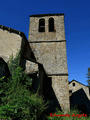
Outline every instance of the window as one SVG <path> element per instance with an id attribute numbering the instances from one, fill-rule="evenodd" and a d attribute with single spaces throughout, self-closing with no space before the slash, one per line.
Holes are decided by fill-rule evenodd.
<path id="1" fill-rule="evenodd" d="M 69 90 L 69 94 L 73 93 L 72 92 L 72 90 Z"/>
<path id="2" fill-rule="evenodd" d="M 73 83 L 73 86 L 75 86 L 75 83 Z"/>
<path id="3" fill-rule="evenodd" d="M 45 32 L 45 19 L 40 19 L 39 22 L 39 32 Z"/>
<path id="4" fill-rule="evenodd" d="M 54 32 L 54 19 L 53 18 L 49 18 L 49 32 Z"/>

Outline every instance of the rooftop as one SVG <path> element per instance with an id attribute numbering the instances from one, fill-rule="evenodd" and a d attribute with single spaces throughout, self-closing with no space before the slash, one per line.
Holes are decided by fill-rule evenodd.
<path id="1" fill-rule="evenodd" d="M 38 14 L 30 15 L 30 17 L 37 17 L 50 16 L 61 16 L 65 14 L 63 13 L 57 13 L 55 14 Z"/>
<path id="2" fill-rule="evenodd" d="M 0 24 L 0 29 L 9 31 L 10 33 L 14 33 L 19 35 L 23 37 L 26 37 L 24 33 L 17 30 L 13 29 L 12 28 L 1 25 Z"/>
<path id="3" fill-rule="evenodd" d="M 70 84 L 74 81 L 86 87 L 87 87 L 89 86 L 85 85 L 84 84 L 79 82 L 75 80 L 73 80 L 68 83 Z"/>

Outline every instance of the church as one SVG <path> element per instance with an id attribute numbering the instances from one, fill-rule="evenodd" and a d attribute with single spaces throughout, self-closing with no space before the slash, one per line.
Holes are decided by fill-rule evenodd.
<path id="1" fill-rule="evenodd" d="M 33 87 L 37 90 L 39 87 L 39 91 L 40 95 L 44 96 L 47 102 L 48 99 L 51 103 L 50 107 L 51 105 L 54 108 L 58 107 L 59 108 L 63 111 L 69 111 L 70 109 L 69 95 L 68 76 L 67 60 L 66 47 L 65 31 L 64 20 L 64 14 L 63 13 L 59 14 L 47 14 L 31 15 L 30 17 L 30 21 L 29 30 L 28 41 L 24 33 L 21 32 L 8 27 L 6 27 L 2 25 L 0 25 L 0 57 L 2 57 L 6 63 L 12 55 L 15 57 L 19 50 L 21 55 L 20 60 L 20 65 L 25 68 L 24 69 L 26 73 L 31 75 L 32 77 L 37 78 L 33 83 Z"/>

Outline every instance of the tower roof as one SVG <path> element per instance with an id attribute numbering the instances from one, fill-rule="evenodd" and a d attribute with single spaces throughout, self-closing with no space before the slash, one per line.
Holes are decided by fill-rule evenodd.
<path id="1" fill-rule="evenodd" d="M 38 14 L 30 15 L 30 17 L 37 17 L 50 16 L 60 16 L 65 14 L 63 13 L 55 13 L 57 14 L 53 13 L 55 14 Z"/>

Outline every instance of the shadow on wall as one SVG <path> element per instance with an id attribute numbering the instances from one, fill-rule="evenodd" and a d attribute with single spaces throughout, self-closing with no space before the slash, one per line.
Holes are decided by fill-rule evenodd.
<path id="1" fill-rule="evenodd" d="M 50 102 L 48 103 L 48 107 L 46 111 L 48 113 L 52 112 L 56 112 L 56 108 L 58 108 L 60 111 L 61 109 L 60 105 L 53 90 L 52 85 L 52 77 L 48 77 L 43 67 L 44 66 L 40 64 L 39 67 L 39 73 L 40 83 L 40 87 L 39 91 L 41 92 L 39 92 L 43 97 L 44 95 L 44 98 L 46 102 Z"/>
<path id="2" fill-rule="evenodd" d="M 35 93 L 37 92 L 40 96 L 42 96 L 46 104 L 47 101 L 48 103 L 48 107 L 45 112 L 47 113 L 45 114 L 53 113 L 51 112 L 56 112 L 56 108 L 58 108 L 60 111 L 61 109 L 60 105 L 53 90 L 52 85 L 52 77 L 48 77 L 43 67 L 44 66 L 38 63 L 39 71 L 38 73 L 29 74 L 30 78 L 32 78 L 32 88 Z"/>
<path id="3" fill-rule="evenodd" d="M 25 69 L 26 65 L 25 67 L 26 63 L 26 59 L 27 60 L 37 63 L 36 60 L 36 59 L 32 50 L 26 37 L 24 35 L 22 38 L 21 47 L 21 51 L 20 52 L 21 56 L 20 61 L 20 65 L 25 71 Z"/>
<path id="4" fill-rule="evenodd" d="M 73 93 L 72 94 L 70 97 L 70 107 L 72 108 L 77 107 L 77 110 L 78 108 L 81 112 L 82 113 L 90 114 L 90 101 L 87 96 L 83 89 L 82 88 L 77 91 Z"/>
<path id="5" fill-rule="evenodd" d="M 11 75 L 7 64 L 3 59 L 4 58 L 0 57 L 0 77 L 1 79 L 4 75 L 6 79 L 7 78 Z"/>
<path id="6" fill-rule="evenodd" d="M 33 82 L 32 80 L 32 86 L 36 93 L 38 91 L 39 94 L 44 97 L 45 102 L 49 101 L 48 107 L 49 106 L 46 111 L 47 113 L 54 112 L 56 111 L 56 107 L 57 108 L 61 110 L 60 104 L 59 103 L 53 90 L 52 85 L 52 77 L 48 77 L 44 69 L 43 65 L 37 62 L 33 52 L 27 40 L 25 40 L 27 39 L 23 37 L 23 39 L 26 39 L 24 40 L 22 40 L 21 49 L 21 59 L 20 64 L 24 69 L 25 71 L 26 60 L 28 60 L 38 64 L 38 68 L 39 70 L 38 72 L 38 73 L 37 73 L 30 74 L 28 75 L 32 78 Z M 39 74 L 37 77 L 37 74 L 39 73 Z"/>

